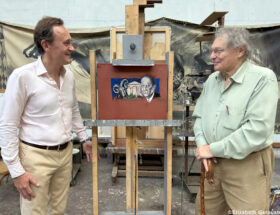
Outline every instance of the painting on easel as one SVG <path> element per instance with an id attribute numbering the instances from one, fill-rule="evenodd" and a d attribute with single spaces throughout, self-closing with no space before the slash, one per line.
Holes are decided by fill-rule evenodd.
<path id="1" fill-rule="evenodd" d="M 167 64 L 159 64 L 152 67 L 120 67 L 112 66 L 112 64 L 97 64 L 98 105 L 98 118 L 101 119 L 143 119 L 167 119 L 167 103 L 168 99 L 167 92 L 168 66 Z"/>
<path id="2" fill-rule="evenodd" d="M 111 80 L 112 96 L 113 99 L 138 99 L 145 98 L 147 102 L 151 102 L 154 98 L 156 98 L 160 97 L 160 93 L 159 86 L 160 79 L 147 75 L 146 75 L 141 78 L 132 78 L 134 79 L 128 78 L 112 78 Z"/>

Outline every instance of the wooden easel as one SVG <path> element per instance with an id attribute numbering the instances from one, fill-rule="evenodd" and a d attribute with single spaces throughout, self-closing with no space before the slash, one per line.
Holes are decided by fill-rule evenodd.
<path id="1" fill-rule="evenodd" d="M 97 113 L 96 76 L 97 69 L 96 67 L 95 52 L 90 50 L 91 91 L 92 119 L 85 124 L 92 127 L 93 160 L 92 163 L 93 193 L 93 214 L 98 215 L 98 182 L 97 141 L 97 126 L 121 126 L 125 125 L 126 135 L 126 212 L 115 212 L 103 213 L 106 214 L 148 214 L 145 212 L 138 212 L 138 151 L 137 130 L 139 126 L 163 126 L 165 131 L 165 157 L 164 168 L 165 175 L 164 182 L 165 186 L 164 207 L 164 211 L 158 211 L 151 214 L 167 215 L 171 215 L 172 189 L 172 126 L 179 126 L 181 122 L 172 120 L 173 88 L 173 67 L 174 53 L 170 52 L 166 53 L 165 63 L 168 63 L 168 89 L 167 120 L 97 120 Z M 133 5 L 126 6 L 126 26 L 125 33 L 128 35 L 142 35 L 143 40 L 141 44 L 144 44 L 145 38 L 145 29 L 144 25 L 145 21 L 144 9 L 148 7 L 153 7 L 155 3 L 161 3 L 161 0 L 134 0 Z M 143 52 L 143 59 L 152 60 L 147 58 L 151 55 L 148 55 Z M 112 59 L 116 59 L 117 53 L 112 53 L 111 55 Z"/>
<path id="2" fill-rule="evenodd" d="M 170 27 L 148 27 L 144 27 L 143 46 L 143 59 L 152 59 L 156 63 L 169 63 L 165 61 L 167 60 L 166 53 L 170 53 L 170 49 L 171 31 Z M 164 153 L 164 127 L 141 127 L 141 129 L 137 129 L 137 136 L 139 141 L 141 141 L 141 148 L 140 154 L 157 156 L 157 158 L 161 158 Z M 112 181 L 115 182 L 118 176 L 123 176 L 125 171 L 123 165 L 118 161 L 118 157 L 126 152 L 124 147 L 126 136 L 126 127 L 112 127 L 112 139 L 113 147 L 107 147 L 107 151 L 108 151 L 114 154 L 114 166 L 112 172 Z M 127 32 L 126 28 L 117 27 L 112 27 L 110 34 L 111 41 L 110 50 L 110 56 L 111 62 L 116 59 L 123 59 L 123 45 L 122 36 Z M 138 170 L 140 176 L 146 176 L 163 177 L 164 175 L 163 168 L 160 164 L 155 162 L 156 164 L 153 166 L 146 166 L 150 170 L 146 170 L 145 166 L 141 167 L 141 165 Z M 127 6 L 126 11 L 131 10 L 131 5 Z M 141 15 L 142 18 L 145 15 Z M 129 25 L 127 21 L 126 25 Z M 130 16 L 126 16 L 127 18 Z M 144 22 L 140 24 L 144 24 Z"/>

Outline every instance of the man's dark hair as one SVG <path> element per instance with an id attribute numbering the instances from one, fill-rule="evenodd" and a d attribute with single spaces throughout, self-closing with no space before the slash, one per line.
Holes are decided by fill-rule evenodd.
<path id="1" fill-rule="evenodd" d="M 42 40 L 46 40 L 47 42 L 52 43 L 54 40 L 53 27 L 56 26 L 60 26 L 64 24 L 63 20 L 59 18 L 51 17 L 43 17 L 37 24 L 34 31 L 34 42 L 36 46 L 39 53 L 42 54 L 45 52 L 42 46 L 41 47 L 41 42 Z"/>

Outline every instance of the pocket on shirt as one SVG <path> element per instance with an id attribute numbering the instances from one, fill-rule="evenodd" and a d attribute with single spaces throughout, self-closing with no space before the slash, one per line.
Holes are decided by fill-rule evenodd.
<path id="1" fill-rule="evenodd" d="M 228 110 L 227 108 L 225 108 L 224 115 L 223 119 L 224 119 L 223 123 L 223 127 L 227 129 L 234 130 L 238 129 L 241 126 L 245 111 L 244 109 L 236 108 L 238 107 L 228 106 Z"/>

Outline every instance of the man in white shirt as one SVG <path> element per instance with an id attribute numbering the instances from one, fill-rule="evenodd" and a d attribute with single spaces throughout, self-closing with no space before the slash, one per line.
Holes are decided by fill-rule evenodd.
<path id="1" fill-rule="evenodd" d="M 83 143 L 83 149 L 87 156 L 88 162 L 93 158 L 91 153 L 92 145 L 86 133 L 86 129 L 83 125 L 78 106 L 75 93 L 75 84 L 74 77 L 71 71 L 64 68 L 64 65 L 71 63 L 71 54 L 74 50 L 70 35 L 63 25 L 63 21 L 59 18 L 45 17 L 37 23 L 34 32 L 34 41 L 41 56 L 34 62 L 21 67 L 13 71 L 8 80 L 7 86 L 2 107 L 0 122 L 0 146 L 2 149 L 2 157 L 7 165 L 16 187 L 20 193 L 21 214 L 26 215 L 43 214 L 47 214 L 48 207 L 51 215 L 63 215 L 66 208 L 72 165 L 72 131 L 74 131 Z M 19 127 L 19 134 L 16 133 Z"/>

